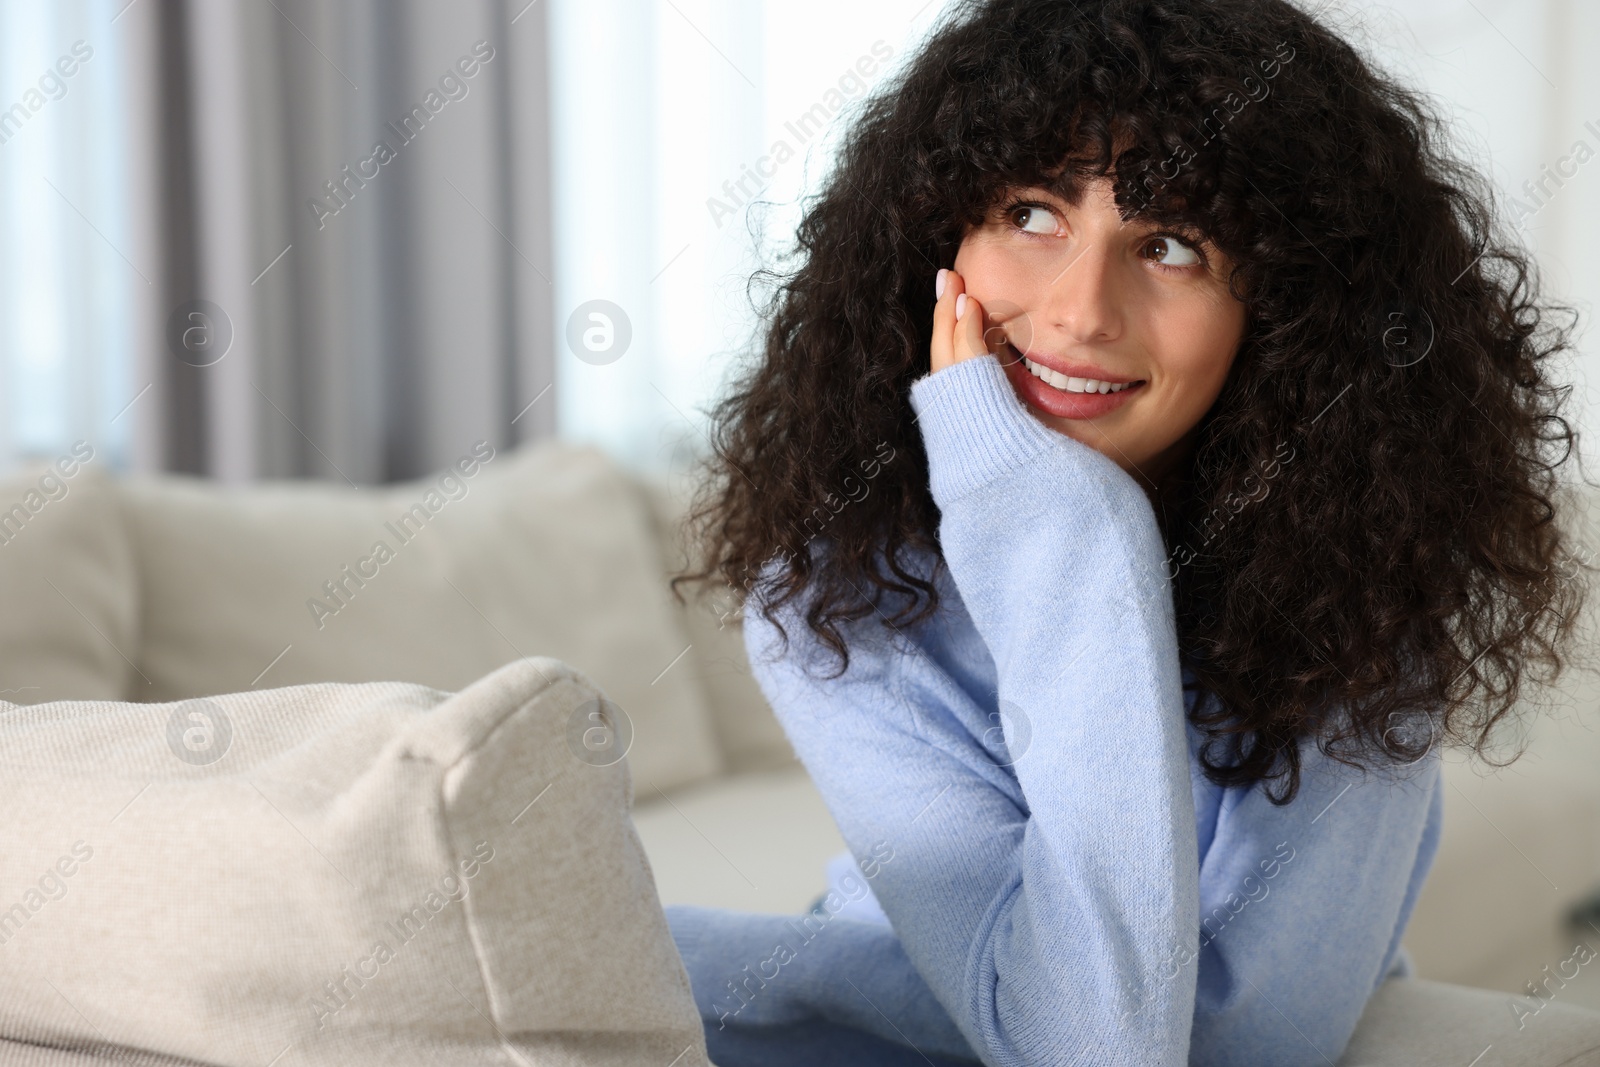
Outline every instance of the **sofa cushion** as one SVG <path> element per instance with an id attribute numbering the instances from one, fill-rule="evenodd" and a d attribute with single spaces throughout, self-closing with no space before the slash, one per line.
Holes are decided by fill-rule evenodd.
<path id="1" fill-rule="evenodd" d="M 125 1048 L 207 1063 L 305 1065 L 485 1063 L 512 1049 L 539 1063 L 583 1065 L 707 1064 L 700 1021 L 628 814 L 633 792 L 626 761 L 597 761 L 580 739 L 601 696 L 590 679 L 558 660 L 518 660 L 454 695 L 411 683 L 317 684 L 167 703 L 64 702 L 0 708 L 0 807 L 8 813 L 7 842 L 0 864 L 0 1038 L 86 1052 Z"/>
<path id="2" fill-rule="evenodd" d="M 548 442 L 497 455 L 485 444 L 463 455 L 459 468 L 433 478 L 377 489 L 283 482 L 233 490 L 183 476 L 133 480 L 122 486 L 128 526 L 142 584 L 140 667 L 152 684 L 132 690 L 130 698 L 168 701 L 256 687 L 330 681 L 403 680 L 453 691 L 520 655 L 536 653 L 560 658 L 588 674 L 623 711 L 634 732 L 628 754 L 640 790 L 669 789 L 716 775 L 723 765 L 700 688 L 682 661 L 687 645 L 665 585 L 649 512 L 627 476 L 597 449 Z"/>
<path id="3" fill-rule="evenodd" d="M 838 829 L 803 765 L 797 762 L 785 768 L 733 775 L 686 789 L 666 799 L 639 792 L 633 821 L 649 857 L 659 897 L 664 905 L 685 904 L 773 913 L 803 913 L 827 887 L 827 862 L 846 848 Z"/>
<path id="4" fill-rule="evenodd" d="M 691 583 L 682 586 L 683 602 L 673 599 L 677 616 L 693 646 L 684 663 L 699 682 L 728 771 L 736 773 L 799 765 L 793 750 L 751 672 L 742 637 L 742 593 L 719 581 L 705 586 Z M 683 475 L 641 483 L 652 512 L 668 578 L 685 571 L 693 558 L 686 523 L 695 482 Z"/>
<path id="5" fill-rule="evenodd" d="M 143 683 L 133 663 L 138 651 L 137 577 L 113 486 L 90 448 L 85 463 L 82 449 L 48 464 L 29 465 L 0 480 L 0 601 L 8 609 L 0 614 L 0 699 L 26 704 L 63 699 L 119 699 Z"/>
<path id="6" fill-rule="evenodd" d="M 1511 1008 L 1525 999 L 1416 978 L 1396 978 L 1385 982 L 1368 1002 L 1356 1032 L 1339 1061 L 1339 1067 L 1594 1067 L 1600 1063 L 1600 1014 L 1559 1003 L 1559 994 L 1534 1014 L 1519 1014 Z"/>

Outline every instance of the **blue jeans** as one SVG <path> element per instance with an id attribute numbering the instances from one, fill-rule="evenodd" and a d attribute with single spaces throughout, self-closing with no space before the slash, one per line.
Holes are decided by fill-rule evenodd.
<path id="1" fill-rule="evenodd" d="M 970 1067 L 981 1062 L 908 959 L 890 926 L 831 915 L 820 909 L 799 915 L 775 915 L 675 904 L 663 909 L 686 970 L 704 1026 L 709 1056 L 718 1067 Z"/>

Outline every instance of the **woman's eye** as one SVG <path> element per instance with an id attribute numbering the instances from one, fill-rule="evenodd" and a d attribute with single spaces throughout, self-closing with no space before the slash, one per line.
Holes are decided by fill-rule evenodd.
<path id="1" fill-rule="evenodd" d="M 1020 205 L 1010 210 L 1009 217 L 1014 226 L 1027 232 L 1043 235 L 1051 235 L 1057 231 L 1057 220 L 1049 210 L 1037 205 Z"/>
<path id="2" fill-rule="evenodd" d="M 1146 246 L 1147 257 L 1157 261 L 1166 266 L 1188 266 L 1200 263 L 1201 259 L 1197 251 L 1189 245 L 1172 236 L 1158 236 L 1149 241 Z"/>

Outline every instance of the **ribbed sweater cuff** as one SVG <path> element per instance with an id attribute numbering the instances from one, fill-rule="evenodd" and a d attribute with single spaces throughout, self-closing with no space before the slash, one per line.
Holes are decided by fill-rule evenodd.
<path id="1" fill-rule="evenodd" d="M 988 354 L 970 358 L 915 380 L 910 387 L 910 401 L 917 418 L 930 468 L 930 488 L 936 503 L 952 501 L 1016 469 L 1033 457 L 1059 444 L 1059 436 L 1030 415 L 1008 381 L 996 355 Z"/>

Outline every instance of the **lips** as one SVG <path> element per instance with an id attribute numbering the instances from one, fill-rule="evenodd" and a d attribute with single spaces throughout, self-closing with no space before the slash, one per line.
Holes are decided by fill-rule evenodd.
<path id="1" fill-rule="evenodd" d="M 1120 374 L 1092 364 L 1064 360 L 1047 354 L 1020 351 L 1008 341 L 1003 344 L 1006 351 L 1013 359 L 1024 356 L 1031 362 L 1063 376 L 1106 383 L 1113 385 L 1128 384 L 1143 381 L 1138 378 Z"/>
<path id="2" fill-rule="evenodd" d="M 1072 392 L 1057 388 L 1031 373 L 1015 349 L 1008 345 L 1009 352 L 1001 354 L 1004 371 L 1018 395 L 1029 407 L 1043 414 L 1057 418 L 1077 420 L 1092 420 L 1112 413 L 1143 393 L 1149 383 L 1142 380 L 1116 392 Z"/>

